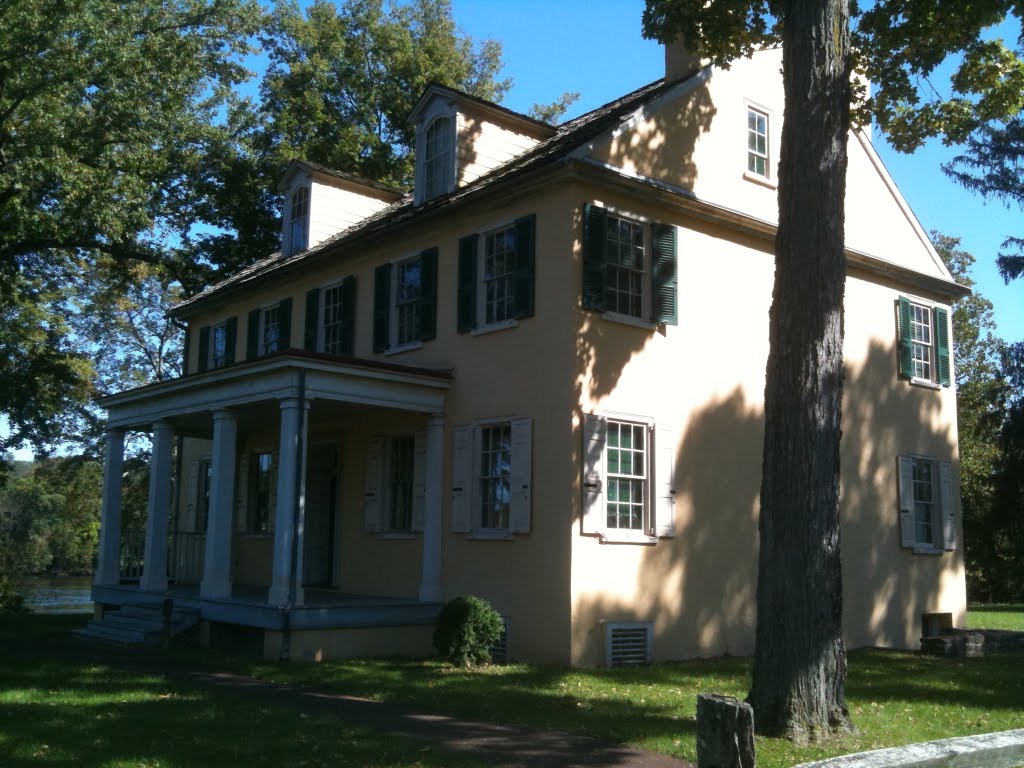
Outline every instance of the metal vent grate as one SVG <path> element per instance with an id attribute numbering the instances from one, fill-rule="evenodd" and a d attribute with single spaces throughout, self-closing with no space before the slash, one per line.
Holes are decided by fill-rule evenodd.
<path id="1" fill-rule="evenodd" d="M 610 667 L 642 665 L 651 663 L 653 655 L 653 628 L 650 622 L 615 623 L 605 622 L 605 633 L 606 665 Z"/>
<path id="2" fill-rule="evenodd" d="M 491 661 L 497 663 L 507 663 L 510 661 L 509 648 L 509 621 L 506 617 L 502 617 L 503 623 L 503 631 L 498 641 L 490 649 Z"/>

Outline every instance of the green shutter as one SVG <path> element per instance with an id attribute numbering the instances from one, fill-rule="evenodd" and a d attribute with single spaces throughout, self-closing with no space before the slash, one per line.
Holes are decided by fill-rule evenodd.
<path id="1" fill-rule="evenodd" d="M 291 348 L 291 327 L 292 307 L 293 301 L 290 297 L 279 301 L 279 330 L 278 351 L 286 350 Z"/>
<path id="2" fill-rule="evenodd" d="M 209 348 L 210 326 L 204 326 L 199 329 L 198 358 L 197 371 L 201 373 L 207 370 L 208 366 L 209 352 Z"/>
<path id="3" fill-rule="evenodd" d="M 477 265 L 479 235 L 473 234 L 460 239 L 459 246 L 457 299 L 457 332 L 464 333 L 473 330 L 476 326 L 476 307 Z"/>
<path id="4" fill-rule="evenodd" d="M 910 319 L 910 300 L 901 296 L 898 301 L 898 312 L 899 320 L 898 337 L 899 359 L 899 375 L 909 378 L 913 378 L 913 364 L 912 335 Z"/>
<path id="5" fill-rule="evenodd" d="M 375 272 L 373 321 L 373 351 L 378 353 L 386 350 L 389 343 L 390 287 L 391 277 L 391 264 L 386 264 L 376 267 Z"/>
<path id="6" fill-rule="evenodd" d="M 232 365 L 236 360 L 237 317 L 232 316 L 225 322 L 225 365 Z"/>
<path id="7" fill-rule="evenodd" d="M 255 360 L 259 355 L 260 346 L 259 341 L 260 310 L 256 309 L 248 312 L 246 356 L 246 360 Z"/>
<path id="8" fill-rule="evenodd" d="M 318 287 L 310 290 L 306 292 L 305 313 L 304 349 L 311 351 L 317 351 L 320 307 L 320 297 L 321 291 Z"/>
<path id="9" fill-rule="evenodd" d="M 942 386 L 951 386 L 951 363 L 948 326 L 948 313 L 945 309 L 935 308 L 934 312 L 935 318 L 939 380 Z"/>
<path id="10" fill-rule="evenodd" d="M 653 256 L 652 261 L 652 300 L 654 322 L 674 325 L 678 324 L 677 303 L 677 231 L 676 226 L 661 224 L 652 224 L 652 235 Z"/>
<path id="11" fill-rule="evenodd" d="M 355 286 L 356 280 L 354 276 L 348 276 L 341 282 L 342 316 L 340 350 L 341 354 L 350 356 L 354 354 L 354 328 L 355 306 Z"/>
<path id="12" fill-rule="evenodd" d="M 419 319 L 420 339 L 425 341 L 436 338 L 437 281 L 438 248 L 434 247 L 422 251 L 420 255 L 421 275 L 421 291 L 419 305 Z"/>
<path id="13" fill-rule="evenodd" d="M 607 254 L 607 213 L 605 209 L 588 203 L 584 205 L 583 220 L 583 263 L 582 286 L 582 308 L 603 311 L 606 305 L 605 292 L 605 278 Z"/>
<path id="14" fill-rule="evenodd" d="M 189 369 L 189 359 L 191 348 L 191 328 L 186 328 L 184 332 L 183 343 L 183 348 L 181 370 L 181 376 L 187 376 Z"/>
<path id="15" fill-rule="evenodd" d="M 513 276 L 514 295 L 516 304 L 514 317 L 519 318 L 532 317 L 534 313 L 535 283 L 535 214 L 516 219 L 515 225 L 516 239 L 516 250 L 513 267 Z"/>

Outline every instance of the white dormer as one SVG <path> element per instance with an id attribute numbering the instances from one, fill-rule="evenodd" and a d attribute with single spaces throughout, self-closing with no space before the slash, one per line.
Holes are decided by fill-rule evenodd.
<path id="1" fill-rule="evenodd" d="M 278 187 L 285 195 L 282 219 L 282 253 L 289 255 L 311 248 L 401 199 L 403 195 L 401 190 L 330 169 L 302 160 L 292 160 Z"/>
<path id="2" fill-rule="evenodd" d="M 530 149 L 556 132 L 554 127 L 499 106 L 446 87 L 434 84 L 429 86 L 409 116 L 416 126 L 416 160 L 414 186 L 414 201 L 417 205 L 466 185 L 500 165 Z"/>

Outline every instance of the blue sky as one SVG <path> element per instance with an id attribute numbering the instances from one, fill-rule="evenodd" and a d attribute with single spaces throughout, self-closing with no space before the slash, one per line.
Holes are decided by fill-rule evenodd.
<path id="1" fill-rule="evenodd" d="M 461 29 L 476 39 L 494 38 L 504 42 L 505 76 L 514 78 L 514 86 L 503 103 L 512 110 L 527 111 L 532 104 L 553 102 L 565 91 L 580 91 L 580 99 L 566 116 L 571 117 L 594 108 L 663 75 L 663 49 L 658 43 L 642 39 L 641 24 L 644 0 L 453 0 L 454 17 Z M 978 259 L 973 272 L 980 292 L 994 303 L 999 334 L 1010 341 L 1024 339 L 1024 278 L 1005 286 L 994 264 L 1001 242 L 1010 234 L 1024 235 L 1020 210 L 1008 210 L 998 202 L 985 203 L 981 198 L 962 189 L 943 174 L 940 167 L 957 153 L 935 140 L 909 157 L 895 152 L 875 133 L 875 147 L 926 232 L 934 229 L 963 240 L 961 245 Z M 941 89 L 941 80 L 932 81 Z"/>

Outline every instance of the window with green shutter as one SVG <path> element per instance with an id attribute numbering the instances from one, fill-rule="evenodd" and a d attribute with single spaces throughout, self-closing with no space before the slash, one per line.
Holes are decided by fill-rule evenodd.
<path id="1" fill-rule="evenodd" d="M 677 228 L 671 225 L 648 222 L 642 218 L 616 212 L 588 203 L 583 210 L 582 305 L 584 309 L 604 312 L 611 319 L 627 318 L 643 322 L 676 325 L 678 321 L 677 300 Z"/>
<path id="2" fill-rule="evenodd" d="M 457 328 L 460 333 L 508 327 L 516 324 L 518 320 L 533 316 L 535 309 L 535 236 L 536 218 L 533 214 L 516 219 L 513 223 L 492 228 L 461 238 L 459 242 L 459 265 L 457 295 Z"/>
<path id="3" fill-rule="evenodd" d="M 907 378 L 912 382 L 938 384 L 942 386 L 951 386 L 951 359 L 949 343 L 949 318 L 947 309 L 932 306 L 900 296 L 897 303 L 898 331 L 898 368 L 900 376 Z"/>
<path id="4" fill-rule="evenodd" d="M 422 342 L 436 338 L 437 276 L 438 249 L 433 246 L 410 257 L 377 267 L 375 271 L 374 316 L 374 352 L 398 351 L 419 346 Z"/>
<path id="5" fill-rule="evenodd" d="M 353 329 L 354 325 L 355 281 L 354 276 L 348 276 L 341 281 L 308 291 L 306 299 L 306 311 L 304 343 L 306 349 L 333 355 L 351 356 L 353 352 L 354 336 Z"/>

